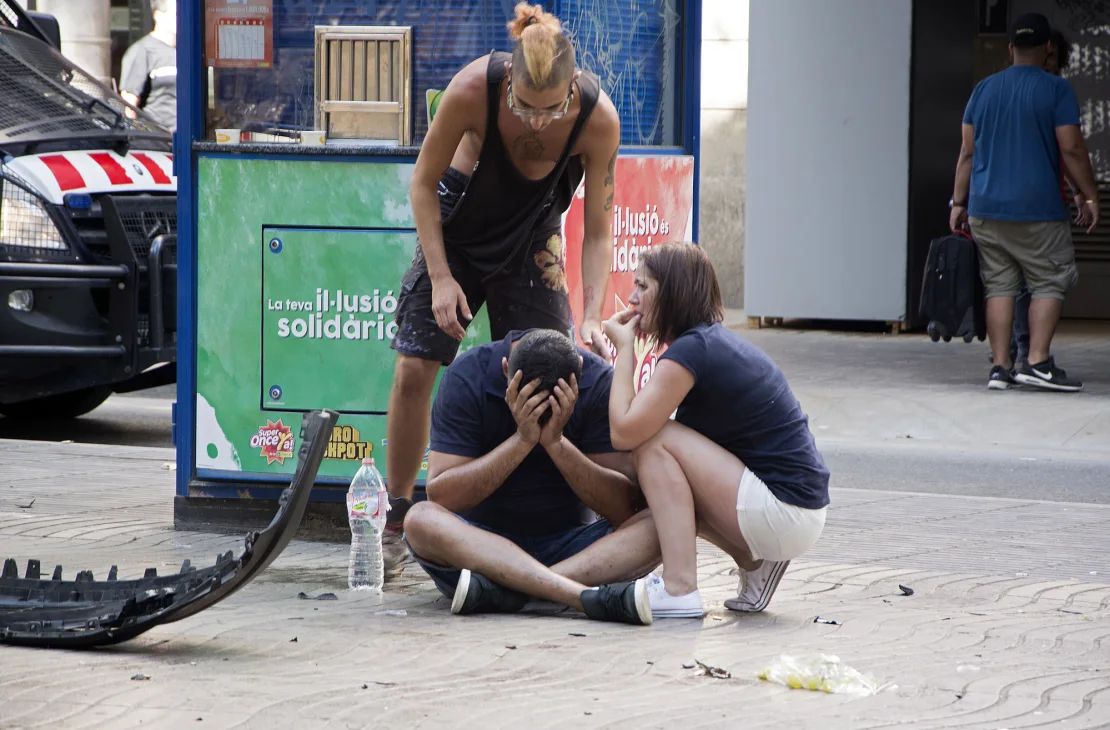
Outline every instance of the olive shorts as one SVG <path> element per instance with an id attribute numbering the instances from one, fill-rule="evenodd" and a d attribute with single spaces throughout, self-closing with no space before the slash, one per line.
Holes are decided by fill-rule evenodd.
<path id="1" fill-rule="evenodd" d="M 1069 221 L 1014 221 L 992 220 L 970 217 L 969 221 L 973 236 L 978 246 L 981 276 L 987 298 L 1015 296 L 1020 292 L 1023 276 L 1033 298 L 1064 299 L 1065 293 L 1076 285 L 1078 276 Z"/>

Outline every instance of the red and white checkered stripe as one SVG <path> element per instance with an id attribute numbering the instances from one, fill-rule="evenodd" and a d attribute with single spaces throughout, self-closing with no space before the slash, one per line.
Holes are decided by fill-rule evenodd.
<path id="1" fill-rule="evenodd" d="M 61 152 L 22 156 L 11 161 L 5 167 L 31 184 L 52 203 L 62 204 L 64 195 L 71 193 L 171 192 L 176 191 L 176 180 L 172 173 L 172 155 L 164 152 L 150 151 L 132 151 L 124 156 L 109 150 Z"/>

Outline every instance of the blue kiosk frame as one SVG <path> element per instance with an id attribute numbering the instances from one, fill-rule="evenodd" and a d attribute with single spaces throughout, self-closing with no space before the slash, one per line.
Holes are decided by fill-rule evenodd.
<path id="1" fill-rule="evenodd" d="M 291 158 L 290 147 L 279 145 L 237 145 L 217 147 L 206 139 L 207 70 L 205 64 L 204 2 L 187 2 L 178 4 L 178 127 L 173 141 L 178 188 L 178 286 L 177 399 L 173 409 L 173 436 L 176 449 L 176 482 L 175 521 L 179 527 L 220 526 L 232 528 L 268 517 L 273 506 L 262 503 L 276 498 L 287 479 L 275 474 L 197 467 L 198 340 L 203 338 L 203 318 L 197 314 L 201 307 L 202 270 L 197 252 L 206 244 L 202 235 L 200 182 L 202 167 L 226 163 L 280 163 Z M 690 220 L 685 230 L 691 239 L 697 241 L 700 161 L 701 0 L 661 0 L 678 19 L 674 38 L 678 43 L 674 119 L 678 144 L 663 146 L 622 144 L 620 156 L 693 158 Z M 350 164 L 412 164 L 418 148 L 362 150 L 349 147 L 324 151 L 296 150 L 297 163 Z M 345 480 L 324 475 L 317 478 L 317 487 L 312 497 L 314 504 L 330 504 L 332 518 L 343 500 Z M 548 4 L 555 14 L 575 11 L 570 0 Z M 348 220 L 337 220 L 336 226 L 351 225 Z M 644 0 L 643 5 L 659 4 Z"/>

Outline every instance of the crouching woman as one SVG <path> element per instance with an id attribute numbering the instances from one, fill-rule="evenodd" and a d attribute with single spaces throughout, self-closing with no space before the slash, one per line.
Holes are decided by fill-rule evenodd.
<path id="1" fill-rule="evenodd" d="M 717 277 L 704 251 L 696 245 L 673 243 L 655 247 L 640 262 L 629 307 L 606 322 L 604 330 L 618 351 L 610 394 L 610 425 L 613 447 L 633 451 L 639 481 L 656 523 L 663 559 L 662 575 L 650 578 L 648 591 L 654 617 L 700 617 L 705 613 L 697 586 L 696 536 L 700 535 L 728 553 L 741 569 L 737 596 L 724 602 L 729 609 L 755 613 L 766 608 L 790 561 L 813 546 L 822 532 L 826 514 L 829 474 L 808 427 L 808 421 L 780 369 L 762 350 L 722 325 L 723 309 Z M 650 380 L 638 393 L 634 392 L 636 335 L 648 335 L 667 345 Z"/>

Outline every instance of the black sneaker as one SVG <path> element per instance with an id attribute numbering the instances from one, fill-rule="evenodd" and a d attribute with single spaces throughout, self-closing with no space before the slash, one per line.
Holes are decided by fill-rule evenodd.
<path id="1" fill-rule="evenodd" d="M 1016 381 L 1023 384 L 1044 389 L 1067 392 L 1073 392 L 1081 390 L 1083 386 L 1081 382 L 1073 378 L 1068 378 L 1066 372 L 1056 366 L 1053 357 L 1049 357 L 1049 359 L 1040 363 L 1032 364 L 1026 364 L 1015 376 Z"/>
<path id="2" fill-rule="evenodd" d="M 529 599 L 523 594 L 503 587 L 478 574 L 463 568 L 456 587 L 451 607 L 452 613 L 462 615 L 478 613 L 512 613 L 520 611 Z"/>
<path id="3" fill-rule="evenodd" d="M 585 614 L 591 619 L 626 623 L 640 625 L 650 625 L 653 620 L 645 578 L 634 581 L 608 584 L 585 590 L 580 595 Z"/>
<path id="4" fill-rule="evenodd" d="M 1011 388 L 1015 385 L 1015 379 L 1009 370 L 999 364 L 991 368 L 987 388 L 994 390 L 1003 390 Z"/>

